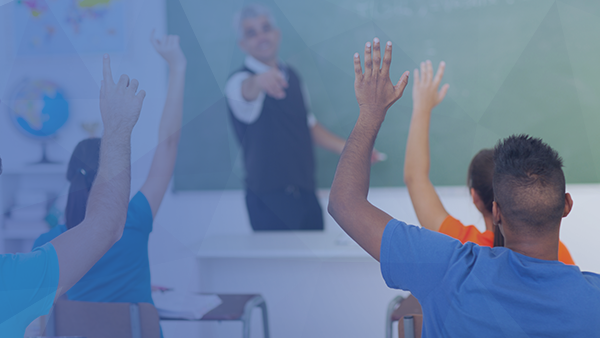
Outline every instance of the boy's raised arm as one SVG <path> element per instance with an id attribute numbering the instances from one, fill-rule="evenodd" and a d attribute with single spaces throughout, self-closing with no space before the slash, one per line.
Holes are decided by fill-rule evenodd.
<path id="1" fill-rule="evenodd" d="M 128 75 L 122 75 L 117 83 L 114 83 L 111 72 L 109 56 L 105 55 L 103 62 L 103 79 L 100 92 L 100 109 L 105 129 L 101 144 L 98 174 L 89 196 L 85 219 L 78 225 L 51 241 L 57 253 L 59 265 L 59 281 L 56 299 L 78 282 L 99 259 L 121 238 L 126 220 L 130 189 L 131 133 L 139 117 L 145 94 L 144 90 L 137 92 L 139 83 L 136 79 L 130 81 Z"/>
<path id="2" fill-rule="evenodd" d="M 448 213 L 443 206 L 429 178 L 430 162 L 429 129 L 432 109 L 442 101 L 446 94 L 449 86 L 445 85 L 438 91 L 445 67 L 445 63 L 441 62 L 437 73 L 434 78 L 431 61 L 421 63 L 421 71 L 414 69 L 413 104 L 413 111 L 405 155 L 404 179 L 416 213 L 421 226 L 431 230 L 438 231 Z"/>
<path id="3" fill-rule="evenodd" d="M 368 202 L 367 197 L 369 186 L 371 159 L 374 143 L 379 130 L 387 111 L 402 95 L 407 84 L 409 72 L 405 72 L 396 85 L 392 84 L 389 75 L 389 70 L 391 62 L 392 46 L 390 41 L 386 45 L 382 64 L 379 41 L 376 37 L 373 41 L 373 52 L 371 52 L 371 43 L 367 42 L 365 46 L 365 72 L 363 73 L 358 52 L 354 57 L 355 81 L 355 91 L 360 110 L 359 118 L 350 136 L 347 141 L 339 162 L 331 189 L 328 210 L 337 222 L 353 239 L 375 259 L 379 260 L 382 235 L 386 225 L 393 218 Z"/>

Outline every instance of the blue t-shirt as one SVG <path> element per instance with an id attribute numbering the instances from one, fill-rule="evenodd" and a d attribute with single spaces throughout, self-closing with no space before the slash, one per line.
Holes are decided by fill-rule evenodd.
<path id="1" fill-rule="evenodd" d="M 383 235 L 380 256 L 382 274 L 389 287 L 408 290 L 420 301 L 423 311 L 423 337 L 509 337 L 513 338 L 530 337 L 594 337 L 600 334 L 600 275 L 587 272 L 581 272 L 577 266 L 569 266 L 557 261 L 547 261 L 525 256 L 503 247 L 482 247 L 469 242 L 463 245 L 457 240 L 443 234 L 403 223 L 393 219 L 387 225 Z"/>
<path id="2" fill-rule="evenodd" d="M 129 203 L 126 225 L 122 237 L 67 293 L 69 300 L 96 302 L 122 302 L 135 303 L 144 302 L 153 304 L 151 293 L 150 271 L 148 253 L 148 244 L 149 236 L 152 230 L 153 217 L 150 205 L 143 193 L 138 192 Z M 35 242 L 34 247 L 44 244 L 66 231 L 66 226 L 53 228 L 47 233 L 40 236 Z"/>
<path id="3" fill-rule="evenodd" d="M 59 280 L 59 264 L 57 255 L 53 245 L 49 243 L 36 249 L 30 253 L 20 254 L 10 254 L 0 255 L 0 336 L 4 338 L 23 337 L 27 326 L 37 317 L 48 314 L 52 306 L 57 291 Z"/>

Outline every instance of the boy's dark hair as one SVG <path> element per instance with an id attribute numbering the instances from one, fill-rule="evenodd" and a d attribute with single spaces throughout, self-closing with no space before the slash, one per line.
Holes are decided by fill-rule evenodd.
<path id="1" fill-rule="evenodd" d="M 495 146 L 494 159 L 495 166 L 493 180 L 494 199 L 500 208 L 502 216 L 510 223 L 512 229 L 518 233 L 540 233 L 558 227 L 563 214 L 565 203 L 565 177 L 562 169 L 563 162 L 558 153 L 540 139 L 525 135 L 513 135 L 501 141 Z"/>
<path id="2" fill-rule="evenodd" d="M 494 149 L 483 149 L 475 155 L 470 163 L 468 170 L 467 184 L 470 189 L 474 189 L 483 203 L 486 211 L 491 215 L 494 198 L 493 182 L 494 164 Z M 504 238 L 498 227 L 494 227 L 494 238 L 493 247 L 504 246 Z"/>
<path id="3" fill-rule="evenodd" d="M 67 178 L 70 182 L 70 186 L 65 214 L 67 229 L 70 229 L 82 222 L 85 216 L 88 198 L 99 167 L 100 149 L 101 138 L 90 138 L 82 141 L 77 145 L 70 159 L 67 171 Z"/>

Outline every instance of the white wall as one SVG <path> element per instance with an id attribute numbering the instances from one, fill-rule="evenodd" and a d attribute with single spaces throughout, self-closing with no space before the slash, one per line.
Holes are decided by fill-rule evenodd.
<path id="1" fill-rule="evenodd" d="M 48 151 L 52 159 L 67 162 L 72 151 L 76 144 L 87 135 L 81 127 L 81 122 L 101 122 L 98 101 L 99 90 L 102 77 L 102 54 L 89 54 L 83 55 L 73 54 L 33 57 L 16 57 L 14 46 L 14 38 L 11 13 L 14 2 L 10 1 L 0 7 L 0 77 L 0 123 L 0 150 L 6 170 L 16 169 L 25 164 L 36 161 L 40 158 L 40 147 L 37 141 L 32 140 L 18 132 L 12 125 L 6 110 L 8 101 L 16 84 L 25 79 L 45 79 L 52 80 L 65 89 L 70 103 L 71 117 L 54 142 L 50 142 Z M 167 65 L 154 50 L 149 41 L 150 32 L 155 27 L 159 33 L 166 30 L 165 0 L 133 0 L 127 2 L 126 38 L 127 48 L 125 52 L 111 54 L 113 76 L 117 79 L 123 73 L 139 80 L 141 89 L 146 90 L 147 95 L 139 122 L 134 131 L 132 146 L 132 161 L 148 161 L 143 156 L 156 145 L 158 123 L 166 95 Z M 146 164 L 133 169 L 140 170 L 140 175 L 148 168 Z M 134 186 L 142 184 L 134 179 Z"/>

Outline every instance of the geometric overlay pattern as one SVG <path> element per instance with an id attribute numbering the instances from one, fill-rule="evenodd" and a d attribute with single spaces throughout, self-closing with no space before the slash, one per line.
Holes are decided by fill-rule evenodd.
<path id="1" fill-rule="evenodd" d="M 280 57 L 295 68 L 309 88 L 313 113 L 324 126 L 342 137 L 348 136 L 359 114 L 353 88 L 353 52 L 362 51 L 365 42 L 376 36 L 395 43 L 391 76 L 394 84 L 404 70 L 413 70 L 421 61 L 429 59 L 436 65 L 443 59 L 447 64 L 444 82 L 451 85 L 446 99 L 434 111 L 431 126 L 431 179 L 435 185 L 465 185 L 467 165 L 479 149 L 492 147 L 499 139 L 515 133 L 525 133 L 542 138 L 558 151 L 565 160 L 565 172 L 569 183 L 600 183 L 600 62 L 600 0 L 493 0 L 481 1 L 459 0 L 377 0 L 276 0 L 260 2 L 270 7 L 282 33 Z M 187 0 L 167 1 L 169 33 L 181 35 L 189 67 L 185 107 L 185 125 L 175 177 L 176 190 L 241 188 L 243 177 L 239 147 L 232 133 L 224 98 L 224 86 L 228 76 L 242 65 L 243 59 L 232 25 L 232 15 L 248 2 L 237 0 L 203 1 Z M 376 144 L 378 150 L 387 154 L 389 159 L 372 167 L 371 186 L 403 186 L 403 163 L 412 105 L 412 79 L 403 96 L 390 110 Z M 337 155 L 316 149 L 318 187 L 330 187 L 338 160 Z"/>

